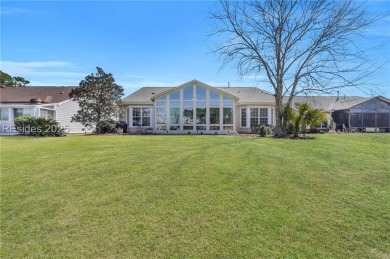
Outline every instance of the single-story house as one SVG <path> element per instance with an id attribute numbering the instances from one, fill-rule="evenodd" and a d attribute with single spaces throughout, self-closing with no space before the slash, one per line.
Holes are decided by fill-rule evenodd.
<path id="1" fill-rule="evenodd" d="M 186 134 L 190 133 L 221 134 L 225 134 L 239 132 L 243 133 L 247 132 L 251 132 L 251 125 L 265 124 L 270 125 L 275 125 L 274 96 L 255 87 L 213 87 L 197 80 L 193 80 L 179 86 L 173 87 L 144 87 L 123 99 L 122 103 L 126 110 L 126 114 L 123 119 L 128 123 L 130 132 L 142 132 L 148 129 L 152 129 L 154 133 Z"/>
<path id="2" fill-rule="evenodd" d="M 126 112 L 122 119 L 128 124 L 130 133 L 142 133 L 148 131 L 156 133 L 179 134 L 194 134 L 201 133 L 208 134 L 251 133 L 253 126 L 264 124 L 275 126 L 275 100 L 272 94 L 255 87 L 213 87 L 197 80 L 193 80 L 178 86 L 172 87 L 144 87 L 124 98 L 122 104 Z M 371 98 L 348 96 L 296 96 L 292 104 L 307 103 L 312 107 L 321 109 L 328 114 L 328 119 L 318 126 L 319 130 L 329 128 L 331 121 L 336 122 L 338 128 L 342 129 L 343 125 L 348 128 L 352 128 L 363 131 L 374 131 L 389 132 L 390 100 L 380 96 Z"/>
<path id="3" fill-rule="evenodd" d="M 14 119 L 20 116 L 27 115 L 31 115 L 37 117 L 41 117 L 54 119 L 59 122 L 60 126 L 65 128 L 65 131 L 69 133 L 83 133 L 85 127 L 79 123 L 71 122 L 71 117 L 76 113 L 79 108 L 78 102 L 70 101 L 69 94 L 74 87 L 4 87 L 0 89 L 0 134 L 15 134 L 16 130 L 14 126 Z"/>

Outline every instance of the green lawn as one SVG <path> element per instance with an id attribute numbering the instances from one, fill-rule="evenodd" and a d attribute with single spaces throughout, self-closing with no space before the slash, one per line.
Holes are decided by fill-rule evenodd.
<path id="1" fill-rule="evenodd" d="M 336 134 L 331 135 L 317 135 L 317 140 L 294 140 L 236 136 L 69 136 L 58 138 L 1 137 L 1 257 L 62 258 L 128 257 L 145 258 L 158 257 L 195 258 L 257 258 L 276 257 L 299 258 L 315 257 L 358 258 L 390 258 L 390 134 Z"/>

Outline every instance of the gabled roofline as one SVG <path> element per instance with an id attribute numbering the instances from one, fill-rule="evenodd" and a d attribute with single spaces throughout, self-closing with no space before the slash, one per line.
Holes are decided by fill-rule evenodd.
<path id="1" fill-rule="evenodd" d="M 389 103 L 390 103 L 390 99 L 383 96 L 377 96 L 369 99 L 377 98 Z"/>
<path id="2" fill-rule="evenodd" d="M 368 101 L 375 99 L 379 99 L 390 104 L 390 99 L 387 98 L 383 96 L 373 96 L 373 97 L 365 99 L 366 100 L 361 100 L 361 101 L 351 106 L 347 107 L 343 109 L 336 109 L 339 111 L 344 110 L 348 110 L 356 106 Z"/>
<path id="3" fill-rule="evenodd" d="M 350 109 L 365 102 L 375 99 L 379 99 L 390 104 L 390 99 L 387 98 L 382 96 L 376 96 L 369 98 L 365 100 L 363 100 L 360 102 L 354 105 L 347 108 L 348 109 Z"/>
<path id="4" fill-rule="evenodd" d="M 193 85 L 196 84 L 201 85 L 209 89 L 219 93 L 223 95 L 226 95 L 231 97 L 236 100 L 238 100 L 240 99 L 236 96 L 226 92 L 222 90 L 204 83 L 198 80 L 194 79 L 187 82 L 176 87 L 174 87 L 150 98 L 153 101 L 157 98 L 167 94 L 171 92 L 173 92 L 177 90 L 185 87 L 191 84 Z"/>

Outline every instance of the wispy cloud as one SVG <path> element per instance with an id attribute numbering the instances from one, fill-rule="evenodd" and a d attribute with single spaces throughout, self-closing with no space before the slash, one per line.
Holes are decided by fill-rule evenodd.
<path id="1" fill-rule="evenodd" d="M 3 15 L 20 14 L 25 14 L 30 12 L 29 10 L 20 8 L 10 7 L 2 7 L 1 10 L 1 14 Z"/>
<path id="2" fill-rule="evenodd" d="M 390 35 L 390 31 L 389 27 L 384 26 L 380 27 L 370 28 L 364 31 L 366 35 L 375 36 L 382 36 L 389 37 Z"/>
<path id="3" fill-rule="evenodd" d="M 1 61 L 0 64 L 1 69 L 7 73 L 13 76 L 18 76 L 29 77 L 33 76 L 42 77 L 53 77 L 57 76 L 62 77 L 81 77 L 85 76 L 85 73 L 80 73 L 71 71 L 67 71 L 73 68 L 72 63 L 65 61 L 45 61 L 23 62 L 5 61 Z"/>
<path id="4" fill-rule="evenodd" d="M 24 62 L 5 61 L 1 61 L 1 64 L 4 65 L 8 65 L 12 66 L 14 65 L 18 66 L 31 67 L 36 67 L 34 68 L 41 67 L 59 67 L 70 66 L 71 64 L 70 62 L 64 61 L 42 61 Z"/>
<path id="5" fill-rule="evenodd" d="M 15 7 L 6 7 L 2 6 L 1 8 L 1 12 L 0 13 L 3 15 L 27 15 L 25 14 L 34 15 L 44 15 L 51 14 L 46 11 L 40 10 L 34 10 L 21 8 Z"/>

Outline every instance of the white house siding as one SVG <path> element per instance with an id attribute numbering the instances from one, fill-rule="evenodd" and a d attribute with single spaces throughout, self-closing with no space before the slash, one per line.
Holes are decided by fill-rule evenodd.
<path id="1" fill-rule="evenodd" d="M 74 114 L 76 114 L 79 109 L 79 104 L 76 102 L 72 101 L 68 100 L 70 101 L 65 101 L 56 105 L 56 120 L 61 126 L 66 127 L 68 133 L 83 133 L 85 128 L 81 123 L 71 122 L 71 119 Z"/>

